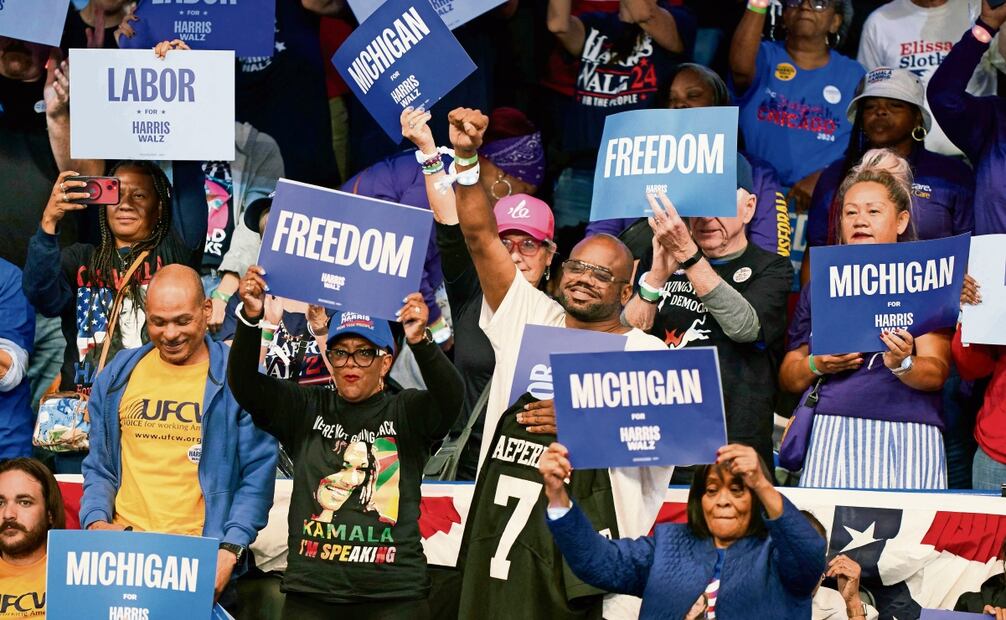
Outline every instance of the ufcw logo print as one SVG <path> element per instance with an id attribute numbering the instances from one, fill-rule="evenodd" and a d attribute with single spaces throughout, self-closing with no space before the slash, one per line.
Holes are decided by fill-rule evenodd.
<path id="1" fill-rule="evenodd" d="M 27 592 L 22 594 L 4 594 L 0 595 L 0 613 L 7 617 L 7 614 L 19 615 L 23 613 L 34 612 L 43 609 L 45 605 L 45 592 Z"/>
<path id="2" fill-rule="evenodd" d="M 152 401 L 148 399 L 142 399 L 130 407 L 125 416 L 128 419 L 132 419 L 163 422 L 174 421 L 188 424 L 201 423 L 202 416 L 201 411 L 201 402 L 181 402 L 169 400 L 162 400 Z"/>

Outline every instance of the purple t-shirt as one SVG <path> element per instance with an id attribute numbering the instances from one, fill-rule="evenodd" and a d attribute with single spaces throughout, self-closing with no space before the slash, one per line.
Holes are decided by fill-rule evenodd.
<path id="1" fill-rule="evenodd" d="M 970 168 L 958 159 L 931 152 L 922 148 L 915 148 L 908 159 L 913 171 L 912 197 L 913 209 L 912 217 L 920 240 L 941 238 L 974 231 L 974 175 Z M 842 181 L 843 160 L 838 160 L 830 165 L 823 171 L 814 191 L 808 215 L 807 232 L 807 242 L 809 246 L 831 245 L 828 236 L 830 206 Z"/>
<path id="2" fill-rule="evenodd" d="M 943 430 L 941 391 L 925 392 L 907 386 L 886 367 L 879 352 L 863 352 L 864 364 L 857 370 L 827 375 L 821 387 L 816 413 L 839 416 L 872 419 L 894 422 L 913 422 L 932 425 Z M 788 332 L 787 352 L 809 344 L 811 331 L 810 282 L 803 289 L 793 314 Z M 883 346 L 878 337 L 878 350 Z"/>

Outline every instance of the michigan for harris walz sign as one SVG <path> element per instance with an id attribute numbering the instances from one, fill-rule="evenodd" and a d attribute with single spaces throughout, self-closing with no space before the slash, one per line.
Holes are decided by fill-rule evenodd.
<path id="1" fill-rule="evenodd" d="M 812 327 L 810 349 L 814 355 L 875 352 L 888 350 L 880 338 L 881 330 L 906 329 L 916 338 L 937 329 L 954 327 L 959 313 L 959 301 L 970 248 L 970 236 L 966 234 L 946 238 L 915 242 L 824 246 L 811 248 L 811 317 Z"/>

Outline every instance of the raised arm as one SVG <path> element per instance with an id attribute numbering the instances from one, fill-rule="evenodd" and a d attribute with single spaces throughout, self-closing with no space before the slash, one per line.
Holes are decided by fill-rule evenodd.
<path id="1" fill-rule="evenodd" d="M 653 297 L 652 289 L 661 291 L 667 280 L 678 268 L 678 264 L 666 251 L 655 235 L 652 242 L 652 254 L 641 259 L 637 270 L 640 274 L 640 283 L 636 283 L 637 292 L 630 300 L 623 310 L 623 323 L 644 331 L 648 331 L 652 328 L 662 297 Z M 639 292 L 642 288 L 641 282 L 645 282 L 651 291 Z M 650 301 L 645 300 L 644 295 L 651 297 Z"/>
<path id="2" fill-rule="evenodd" d="M 585 29 L 581 20 L 571 14 L 571 0 L 549 0 L 547 11 L 547 29 L 556 36 L 567 52 L 576 57 L 581 55 L 585 41 Z"/>
<path id="3" fill-rule="evenodd" d="M 105 161 L 96 159 L 78 160 L 72 159 L 70 153 L 69 81 L 67 61 L 58 62 L 55 56 L 51 56 L 47 68 L 47 79 L 44 91 L 47 127 L 51 150 L 59 170 L 77 170 L 81 174 L 87 176 L 100 176 L 104 171 Z"/>
<path id="4" fill-rule="evenodd" d="M 656 0 L 621 0 L 621 6 L 625 9 L 630 21 L 640 26 L 653 40 L 658 45 L 669 52 L 680 54 L 685 53 L 685 45 L 679 33 L 675 19 L 669 11 L 659 6 Z"/>
<path id="5" fill-rule="evenodd" d="M 435 185 L 446 176 L 444 161 L 438 150 L 428 123 L 432 115 L 425 110 L 408 107 L 401 114 L 402 135 L 412 142 L 423 156 L 426 162 L 416 164 L 423 167 L 424 179 L 427 198 L 435 219 L 439 224 L 454 225 L 458 222 L 455 194 L 448 188 L 440 189 Z"/>
<path id="6" fill-rule="evenodd" d="M 258 372 L 261 338 L 261 330 L 257 325 L 264 315 L 265 292 L 264 269 L 253 264 L 241 281 L 238 291 L 244 305 L 239 311 L 237 326 L 228 363 L 228 384 L 238 404 L 250 414 L 256 426 L 272 435 L 288 446 L 294 443 L 305 418 L 317 414 L 309 410 L 305 390 L 294 382 L 269 377 Z"/>
<path id="7" fill-rule="evenodd" d="M 765 10 L 757 11 L 748 8 L 745 12 L 736 29 L 732 40 L 729 55 L 730 70 L 736 95 L 741 96 L 755 80 L 758 53 L 765 21 Z"/>
<path id="8" fill-rule="evenodd" d="M 485 191 L 478 181 L 478 174 L 469 172 L 470 177 L 461 173 L 455 185 L 457 210 L 460 226 L 477 272 L 484 295 L 490 309 L 495 312 L 519 272 L 499 239 L 495 217 Z M 450 135 L 457 159 L 455 165 L 458 172 L 462 173 L 477 168 L 478 164 L 469 165 L 457 161 L 475 158 L 488 124 L 488 118 L 479 111 L 466 108 L 457 108 L 449 114 Z"/>

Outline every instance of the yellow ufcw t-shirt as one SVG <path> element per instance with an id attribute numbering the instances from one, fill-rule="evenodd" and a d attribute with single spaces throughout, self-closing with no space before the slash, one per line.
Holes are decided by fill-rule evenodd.
<path id="1" fill-rule="evenodd" d="M 23 566 L 15 566 L 0 558 L 0 619 L 45 618 L 46 574 L 46 557 L 44 556 L 32 564 Z"/>
<path id="2" fill-rule="evenodd" d="M 153 349 L 141 359 L 133 371 L 120 404 L 119 415 L 121 435 L 121 485 L 116 497 L 114 522 L 141 530 L 186 535 L 202 535 L 205 515 L 204 499 L 198 479 L 198 465 L 201 455 L 201 423 L 203 411 L 203 400 L 209 362 L 183 366 L 171 365 L 161 359 L 157 350 Z"/>

